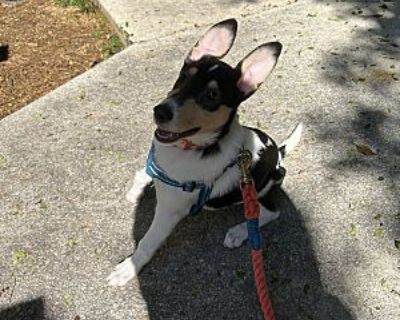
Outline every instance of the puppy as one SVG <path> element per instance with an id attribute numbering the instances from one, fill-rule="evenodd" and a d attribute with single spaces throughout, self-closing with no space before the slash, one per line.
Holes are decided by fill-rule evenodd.
<path id="1" fill-rule="evenodd" d="M 282 165 L 282 158 L 299 142 L 302 128 L 300 123 L 288 139 L 279 146 L 268 135 L 257 129 L 243 126 L 238 122 L 237 111 L 240 103 L 249 98 L 265 80 L 275 67 L 282 48 L 280 42 L 270 42 L 261 45 L 251 52 L 234 68 L 219 59 L 226 55 L 232 46 L 236 35 L 237 23 L 233 18 L 218 23 L 209 29 L 190 51 L 185 60 L 176 83 L 163 101 L 154 108 L 154 121 L 157 127 L 146 168 L 136 173 L 133 186 L 127 196 L 132 203 L 137 203 L 145 187 L 153 181 L 155 186 L 157 202 L 154 219 L 149 229 L 138 245 L 134 254 L 118 265 L 108 278 L 110 285 L 122 286 L 137 275 L 172 231 L 179 221 L 191 213 L 198 213 L 202 207 L 209 209 L 216 209 L 235 204 L 241 203 L 240 182 L 240 171 L 236 161 L 241 150 L 249 150 L 253 157 L 251 170 L 261 205 L 260 227 L 278 217 L 279 213 L 267 195 L 271 188 L 282 183 L 285 171 Z M 246 222 L 230 228 L 226 235 L 224 245 L 229 248 L 239 247 L 247 238 Z"/>

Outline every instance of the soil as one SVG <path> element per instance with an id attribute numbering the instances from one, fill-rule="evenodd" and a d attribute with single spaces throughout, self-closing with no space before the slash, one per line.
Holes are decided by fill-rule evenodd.
<path id="1" fill-rule="evenodd" d="M 14 6 L 7 6 L 0 4 L 0 47 L 4 51 L 0 60 L 0 119 L 12 113 L 64 83 L 68 80 L 82 73 L 109 56 L 122 48 L 122 44 L 109 23 L 99 10 L 89 13 L 85 13 L 74 7 L 63 7 L 50 0 L 25 0 Z"/>

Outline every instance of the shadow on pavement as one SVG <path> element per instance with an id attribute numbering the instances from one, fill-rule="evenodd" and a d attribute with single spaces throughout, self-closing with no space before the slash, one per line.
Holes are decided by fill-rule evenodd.
<path id="1" fill-rule="evenodd" d="M 398 199 L 400 195 L 400 190 L 396 185 L 400 175 L 400 139 L 398 133 L 398 125 L 400 121 L 398 90 L 393 90 L 400 87 L 400 66 L 398 62 L 400 58 L 400 0 L 354 0 L 340 1 L 314 0 L 318 2 L 325 3 L 335 9 L 332 19 L 336 19 L 338 23 L 347 22 L 351 16 L 352 33 L 351 40 L 328 50 L 322 61 L 322 65 L 328 66 L 323 73 L 324 78 L 335 85 L 340 85 L 353 89 L 358 94 L 354 99 L 343 106 L 345 115 L 330 117 L 328 123 L 323 114 L 313 114 L 309 116 L 315 126 L 319 128 L 317 139 L 336 148 L 338 144 L 347 146 L 347 151 L 329 164 L 340 174 L 344 171 L 354 173 L 361 172 L 381 181 L 377 191 L 384 190 L 387 200 L 394 207 L 394 211 L 400 210 Z M 395 212 L 391 215 L 385 215 L 384 225 L 387 232 L 395 239 L 400 237 L 400 225 Z M 356 141 L 372 146 L 378 152 L 376 156 L 368 157 L 361 155 L 354 150 Z M 376 102 L 370 102 L 372 96 L 376 98 Z"/>
<path id="2" fill-rule="evenodd" d="M 142 294 L 147 304 L 150 319 L 261 319 L 254 285 L 248 246 L 232 250 L 222 247 L 223 239 L 228 228 L 243 220 L 241 206 L 216 212 L 203 211 L 199 216 L 186 218 L 175 230 L 167 242 L 140 274 L 139 279 Z M 273 195 L 282 213 L 280 218 L 263 229 L 266 265 L 272 301 L 278 319 L 334 319 L 349 320 L 354 319 L 337 298 L 324 291 L 320 278 L 310 239 L 302 217 L 284 191 L 278 188 Z M 151 223 L 152 215 L 145 216 L 144 212 L 154 212 L 155 198 L 154 188 L 149 187 L 137 210 L 133 234 L 136 243 L 141 239 Z"/>
<path id="3" fill-rule="evenodd" d="M 0 308 L 0 319 L 3 320 L 43 320 L 47 319 L 45 315 L 45 311 L 44 298 L 40 297 L 35 299 L 22 302 L 8 307 L 4 309 Z"/>
<path id="4" fill-rule="evenodd" d="M 381 1 L 371 0 L 352 0 L 342 1 L 314 0 L 335 7 L 336 13 L 330 18 L 338 23 L 348 23 L 349 18 L 351 18 L 352 33 L 351 40 L 330 49 L 322 63 L 329 66 L 324 72 L 325 77 L 336 84 L 349 86 L 360 83 L 381 94 L 385 92 L 385 88 L 394 84 L 399 85 L 400 78 L 398 67 L 395 66 L 400 56 L 400 1 L 394 0 L 385 0 Z M 386 61 L 387 66 L 382 65 L 381 61 Z M 369 28 L 363 24 L 368 23 Z"/>
<path id="5" fill-rule="evenodd" d="M 400 194 L 398 183 L 400 176 L 400 138 L 398 134 L 398 125 L 400 121 L 400 114 L 388 113 L 383 106 L 377 105 L 372 106 L 361 103 L 357 103 L 350 114 L 331 123 L 326 123 L 322 116 L 314 112 L 313 116 L 318 122 L 320 129 L 316 137 L 320 141 L 337 149 L 338 142 L 344 150 L 327 165 L 340 175 L 346 172 L 355 176 L 360 173 L 376 181 L 375 193 L 383 193 L 387 203 L 391 203 L 393 210 L 388 210 L 381 202 L 382 217 L 378 219 L 385 230 L 393 241 L 400 238 L 400 227 L 398 213 L 400 206 L 398 201 Z M 376 154 L 367 156 L 356 150 L 359 145 L 366 146 Z M 397 103 L 400 104 L 400 98 Z"/>

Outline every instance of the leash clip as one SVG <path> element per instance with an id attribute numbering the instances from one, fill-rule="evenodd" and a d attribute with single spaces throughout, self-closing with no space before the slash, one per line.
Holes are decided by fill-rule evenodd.
<path id="1" fill-rule="evenodd" d="M 243 183 L 247 183 L 252 181 L 252 177 L 251 176 L 250 171 L 252 160 L 252 155 L 250 151 L 246 150 L 243 150 L 239 153 L 238 160 L 240 166 L 241 174 L 241 182 Z"/>

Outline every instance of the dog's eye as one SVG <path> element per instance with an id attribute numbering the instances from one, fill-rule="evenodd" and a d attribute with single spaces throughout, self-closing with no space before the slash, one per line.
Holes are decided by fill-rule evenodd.
<path id="1" fill-rule="evenodd" d="M 209 111 L 215 111 L 218 107 L 220 103 L 221 99 L 221 94 L 218 88 L 212 88 L 208 87 L 198 98 L 199 105 L 200 104 L 201 104 L 203 108 Z"/>

